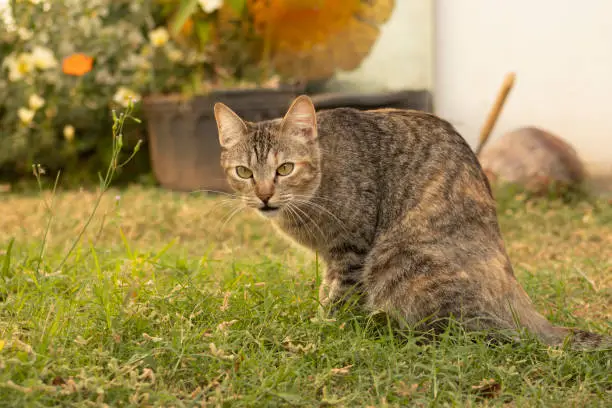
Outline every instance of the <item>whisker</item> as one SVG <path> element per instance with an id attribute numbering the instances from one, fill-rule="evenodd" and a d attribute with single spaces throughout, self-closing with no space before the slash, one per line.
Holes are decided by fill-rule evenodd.
<path id="1" fill-rule="evenodd" d="M 306 217 L 307 217 L 310 221 L 317 229 L 321 235 L 324 241 L 327 237 L 318 225 L 307 213 L 297 206 L 293 206 L 294 209 L 300 212 Z M 313 238 L 316 238 L 314 235 Z"/>
<path id="2" fill-rule="evenodd" d="M 243 206 L 239 206 L 234 210 L 232 211 L 223 224 L 220 229 L 221 230 L 223 230 L 228 222 L 236 215 L 242 210 L 246 208 Z"/>
<path id="3" fill-rule="evenodd" d="M 311 196 L 295 194 L 290 194 L 290 196 L 292 196 L 296 198 L 305 199 L 309 201 L 318 200 L 323 200 L 327 201 L 331 203 L 335 203 L 338 201 L 333 199 L 322 196 L 314 195 L 316 196 Z"/>
<path id="4" fill-rule="evenodd" d="M 295 217 L 295 213 L 293 209 L 290 206 L 290 204 L 286 204 L 285 209 L 286 207 L 287 213 L 293 223 L 298 224 L 299 221 L 300 220 Z"/>
<path id="5" fill-rule="evenodd" d="M 222 191 L 217 190 L 205 189 L 199 189 L 191 191 L 190 190 L 189 194 L 194 194 L 203 192 L 210 193 L 221 194 L 226 196 L 235 197 L 239 197 L 240 195 L 234 193 L 230 193 Z"/>
<path id="6" fill-rule="evenodd" d="M 296 219 L 304 226 L 304 228 L 313 240 L 314 241 L 316 241 L 316 237 L 313 232 L 307 225 L 307 224 L 304 220 L 300 215 L 300 214 L 296 212 L 296 207 L 291 204 L 292 203 L 288 203 L 287 202 L 286 207 L 291 213 L 295 215 Z"/>
<path id="7" fill-rule="evenodd" d="M 232 199 L 227 199 L 219 200 L 215 202 L 213 206 L 207 211 L 203 214 L 207 216 L 209 215 L 214 211 L 220 208 L 223 208 L 228 206 L 229 205 L 233 205 L 237 203 L 240 203 L 239 199 L 230 198 Z"/>
<path id="8" fill-rule="evenodd" d="M 330 217 L 332 221 L 334 221 L 343 229 L 345 233 L 349 232 L 344 225 L 344 222 L 340 219 L 334 214 L 330 211 L 324 207 L 314 202 L 300 199 L 294 199 L 294 201 L 307 207 L 310 206 L 310 208 L 316 211 L 317 210 Z"/>

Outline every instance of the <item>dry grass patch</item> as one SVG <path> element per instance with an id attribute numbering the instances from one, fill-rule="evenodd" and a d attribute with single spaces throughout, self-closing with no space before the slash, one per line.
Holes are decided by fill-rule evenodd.
<path id="1" fill-rule="evenodd" d="M 174 193 L 152 188 L 133 187 L 109 191 L 78 246 L 62 266 L 62 260 L 88 218 L 97 194 L 87 191 L 60 192 L 55 198 L 52 212 L 47 211 L 42 198 L 51 203 L 51 196 L 0 194 L 0 405 L 25 406 L 314 406 L 501 405 L 524 406 L 609 406 L 612 402 L 612 364 L 609 351 L 577 352 L 550 349 L 528 338 L 517 344 L 489 344 L 482 335 L 465 333 L 453 326 L 432 344 L 414 334 L 398 332 L 368 316 L 346 310 L 333 319 L 317 319 L 317 281 L 320 271 L 314 255 L 293 248 L 259 217 L 246 211 L 232 215 L 233 205 L 223 197 Z M 540 310 L 557 323 L 611 333 L 612 207 L 608 201 L 581 201 L 567 206 L 560 201 L 526 201 L 520 196 L 500 194 L 500 223 L 519 278 Z M 52 217 L 44 251 L 40 250 L 50 213 Z"/>

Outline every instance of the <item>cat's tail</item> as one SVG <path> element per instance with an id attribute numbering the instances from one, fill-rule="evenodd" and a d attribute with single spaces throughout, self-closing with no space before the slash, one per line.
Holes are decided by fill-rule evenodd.
<path id="1" fill-rule="evenodd" d="M 541 341 L 551 346 L 562 346 L 567 343 L 572 350 L 612 349 L 612 336 L 604 335 L 575 328 L 571 328 L 554 325 L 543 316 L 536 311 L 528 297 L 521 288 L 517 291 L 519 296 L 515 297 L 514 309 L 516 318 L 518 318 L 518 323 L 540 338 Z"/>
<path id="2" fill-rule="evenodd" d="M 576 350 L 612 349 L 612 336 L 609 336 L 580 329 L 556 326 L 552 326 L 557 335 L 552 339 L 548 336 L 549 341 L 546 343 L 552 346 L 560 346 L 567 342 L 570 348 Z"/>

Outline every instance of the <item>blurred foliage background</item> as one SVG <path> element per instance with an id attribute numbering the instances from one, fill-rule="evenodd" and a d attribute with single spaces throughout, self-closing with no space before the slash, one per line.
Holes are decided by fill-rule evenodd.
<path id="1" fill-rule="evenodd" d="M 393 0 L 224 0 L 52 0 L 22 1 L 12 0 L 6 20 L 0 26 L 0 177 L 4 180 L 14 180 L 30 173 L 32 164 L 39 163 L 53 172 L 62 169 L 77 181 L 96 180 L 95 172 L 109 159 L 110 149 L 111 110 L 125 107 L 129 98 L 136 102 L 157 95 L 175 95 L 185 98 L 219 89 L 275 87 L 328 79 L 339 69 L 350 70 L 356 68 L 367 55 L 378 35 L 378 26 L 388 19 L 394 6 Z M 149 171 L 147 154 L 140 155 L 119 177 L 132 180 Z M 133 127 L 124 137 L 128 152 L 139 139 L 146 139 L 145 126 Z"/>

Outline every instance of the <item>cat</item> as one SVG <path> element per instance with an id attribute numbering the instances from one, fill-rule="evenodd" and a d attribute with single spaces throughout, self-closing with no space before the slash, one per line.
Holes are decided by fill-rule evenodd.
<path id="1" fill-rule="evenodd" d="M 319 291 L 320 303 L 326 307 L 339 304 L 350 294 L 358 294 L 365 309 L 387 313 L 405 327 L 436 327 L 428 319 L 458 318 L 467 330 L 510 331 L 516 333 L 522 326 L 549 345 L 562 345 L 567 338 L 574 348 L 609 347 L 610 338 L 594 333 L 555 326 L 535 310 L 530 299 L 515 277 L 499 228 L 495 203 L 489 183 L 473 151 L 451 124 L 429 113 L 395 109 L 361 111 L 349 108 L 338 108 L 317 112 L 308 96 L 302 95 L 295 99 L 284 117 L 255 123 L 245 121 L 223 103 L 215 103 L 214 111 L 221 148 L 221 163 L 230 186 L 242 202 L 270 220 L 282 232 L 303 246 L 318 252 L 327 267 Z"/>

